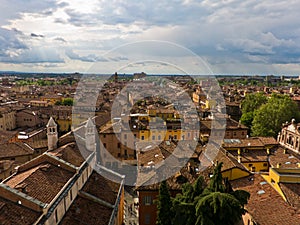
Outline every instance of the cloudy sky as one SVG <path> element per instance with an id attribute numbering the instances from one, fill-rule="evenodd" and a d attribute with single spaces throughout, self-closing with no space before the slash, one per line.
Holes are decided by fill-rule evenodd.
<path id="1" fill-rule="evenodd" d="M 173 0 L 146 1 L 134 0 L 42 0 L 1 0 L 0 27 L 0 71 L 57 72 L 85 72 L 96 71 L 100 73 L 129 72 L 139 72 L 158 73 L 162 71 L 169 73 L 181 71 L 188 73 L 190 67 L 196 73 L 233 74 L 285 74 L 300 75 L 300 25 L 299 18 L 300 1 L 296 0 L 285 1 L 263 0 Z"/>

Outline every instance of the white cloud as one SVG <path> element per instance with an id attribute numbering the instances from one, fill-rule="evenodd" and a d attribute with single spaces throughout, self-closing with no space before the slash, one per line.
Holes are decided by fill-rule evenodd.
<path id="1" fill-rule="evenodd" d="M 226 73 L 234 73 L 238 71 L 252 72 L 257 68 L 257 73 L 275 68 L 281 72 L 294 73 L 298 67 L 293 65 L 300 62 L 300 26 L 298 22 L 298 10 L 300 6 L 300 2 L 296 0 L 287 1 L 231 0 L 207 0 L 203 1 L 189 0 L 161 1 L 115 0 L 93 0 L 88 2 L 81 0 L 76 1 L 68 0 L 56 0 L 38 1 L 29 0 L 23 5 L 20 0 L 2 0 L 2 12 L 0 16 L 0 42 L 2 62 L 21 63 L 23 59 L 27 66 L 31 63 L 40 63 L 36 69 L 41 69 L 50 60 L 46 68 L 55 70 L 59 64 L 59 69 L 71 70 L 75 68 L 84 70 L 88 63 L 99 61 L 103 61 L 102 55 L 110 49 L 130 42 L 155 39 L 174 42 L 189 48 L 207 60 L 217 72 L 221 69 Z M 129 51 L 117 56 L 115 60 L 129 58 L 134 52 Z M 148 54 L 161 56 L 161 51 L 145 47 Z M 169 52 L 169 57 L 177 58 L 175 52 Z M 43 52 L 49 53 L 49 57 L 43 57 Z"/>

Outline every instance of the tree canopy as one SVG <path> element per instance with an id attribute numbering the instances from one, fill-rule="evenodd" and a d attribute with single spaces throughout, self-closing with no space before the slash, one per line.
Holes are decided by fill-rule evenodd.
<path id="1" fill-rule="evenodd" d="M 161 184 L 159 197 L 158 210 L 158 215 L 157 224 L 188 225 L 233 225 L 238 223 L 242 219 L 242 215 L 246 212 L 243 205 L 247 204 L 250 195 L 247 191 L 239 190 L 233 191 L 229 182 L 223 179 L 221 173 L 222 163 L 216 165 L 212 176 L 209 185 L 207 186 L 202 176 L 198 178 L 194 184 L 187 183 L 182 186 L 182 194 L 177 194 L 175 198 L 172 199 L 172 207 L 167 207 L 169 204 L 169 197 L 161 198 L 161 193 L 166 193 L 162 196 L 168 196 L 165 189 L 166 186 L 164 182 Z M 169 218 L 173 218 L 170 221 Z"/>
<path id="2" fill-rule="evenodd" d="M 271 136 L 276 137 L 278 133 L 281 129 L 282 123 L 289 121 L 293 118 L 300 120 L 300 114 L 296 103 L 291 100 L 289 96 L 283 95 L 274 94 L 268 99 L 267 103 L 263 104 L 260 108 L 255 111 L 255 114 L 253 119 L 251 131 L 253 136 Z"/>
<path id="3" fill-rule="evenodd" d="M 73 106 L 74 101 L 73 98 L 66 98 L 61 101 L 57 101 L 56 100 L 55 105 L 70 106 Z"/>
<path id="4" fill-rule="evenodd" d="M 247 127 L 251 128 L 255 113 L 255 109 L 256 111 L 259 107 L 267 102 L 267 98 L 263 93 L 259 92 L 260 93 L 254 93 L 246 95 L 245 99 L 242 101 L 241 108 L 242 112 L 241 123 L 247 126 Z"/>
<path id="5" fill-rule="evenodd" d="M 242 112 L 241 123 L 247 126 L 251 129 L 251 136 L 271 136 L 276 137 L 281 128 L 283 122 L 289 121 L 293 118 L 300 120 L 300 114 L 297 105 L 289 96 L 280 94 L 273 94 L 268 98 L 261 93 L 256 93 L 254 94 L 250 94 L 246 96 L 241 105 Z"/>
<path id="6" fill-rule="evenodd" d="M 162 181 L 162 182 L 160 185 L 157 209 L 158 209 L 157 216 L 157 225 L 169 225 L 171 224 L 172 216 L 172 212 L 171 207 L 172 209 L 172 203 L 170 195 L 166 181 Z"/>

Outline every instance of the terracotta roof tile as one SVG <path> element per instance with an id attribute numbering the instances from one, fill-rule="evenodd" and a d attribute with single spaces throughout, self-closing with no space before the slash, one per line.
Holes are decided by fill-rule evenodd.
<path id="1" fill-rule="evenodd" d="M 56 156 L 63 160 L 72 164 L 78 167 L 83 163 L 85 159 L 83 157 L 76 143 L 74 142 L 72 142 L 52 151 L 49 151 L 48 153 Z"/>
<path id="2" fill-rule="evenodd" d="M 300 213 L 300 183 L 279 183 L 279 185 L 284 194 L 287 199 L 287 200 L 289 203 L 290 204 L 298 209 L 298 213 Z"/>
<path id="3" fill-rule="evenodd" d="M 74 173 L 62 168 L 57 165 L 54 165 L 48 162 L 43 162 L 38 165 L 21 172 L 17 172 L 16 174 L 5 180 L 5 184 L 26 194 L 44 203 L 50 203 L 61 189 L 73 175 Z"/>
<path id="4" fill-rule="evenodd" d="M 1 144 L 0 147 L 0 158 L 14 157 L 26 155 L 32 155 L 34 152 L 35 151 L 23 143 L 19 143 L 19 142 L 17 143 L 11 143 Z"/>
<path id="5" fill-rule="evenodd" d="M 273 150 L 269 158 L 270 165 L 273 167 L 277 167 L 278 163 L 279 164 L 281 168 L 298 168 L 300 164 L 300 156 L 292 151 L 284 148 L 283 147 L 279 147 Z"/>
<path id="6" fill-rule="evenodd" d="M 113 209 L 104 206 L 98 203 L 84 198 L 80 196 L 78 196 L 74 201 L 60 223 L 62 225 L 85 225 L 89 224 L 106 225 L 109 223 L 110 217 L 112 213 Z"/>
<path id="7" fill-rule="evenodd" d="M 109 203 L 113 205 L 114 205 L 117 197 L 120 186 L 120 184 L 118 183 L 112 182 L 111 180 L 107 179 L 96 172 L 93 172 L 90 177 L 86 184 L 84 186 L 82 190 L 92 195 Z"/>
<path id="8" fill-rule="evenodd" d="M 40 215 L 40 213 L 36 212 L 16 203 L 10 201 L 3 198 L 0 198 L 0 223 L 3 225 L 30 225 L 34 223 L 38 218 Z"/>
<path id="9" fill-rule="evenodd" d="M 297 209 L 289 205 L 277 192 L 273 187 L 266 182 L 262 176 L 258 174 L 255 174 L 248 177 L 235 180 L 231 182 L 233 189 L 241 189 L 249 192 L 251 196 L 248 203 L 245 207 L 256 222 L 261 225 L 291 225 L 293 224 L 298 225 L 300 220 L 300 215 L 297 211 Z"/>

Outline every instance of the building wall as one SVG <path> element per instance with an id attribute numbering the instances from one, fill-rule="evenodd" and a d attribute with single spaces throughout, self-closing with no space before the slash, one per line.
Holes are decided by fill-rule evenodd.
<path id="1" fill-rule="evenodd" d="M 4 111 L 0 112 L 0 130 L 12 130 L 16 128 L 16 119 L 15 112 L 10 110 Z"/>
<path id="2" fill-rule="evenodd" d="M 138 192 L 139 200 L 139 225 L 154 225 L 156 224 L 157 216 L 157 206 L 155 203 L 156 198 L 157 200 L 158 194 L 158 190 L 152 190 L 146 191 L 148 190 L 143 190 Z M 175 195 L 181 192 L 179 191 L 171 190 L 169 194 L 173 197 L 177 196 Z M 145 201 L 145 198 L 151 199 L 151 201 L 147 203 L 147 201 Z"/>
<path id="3" fill-rule="evenodd" d="M 266 161 L 256 162 L 255 161 L 243 162 L 242 163 L 249 171 L 253 172 L 268 171 L 269 167 L 269 164 L 267 160 Z"/>
<path id="4" fill-rule="evenodd" d="M 222 177 L 224 178 L 228 178 L 229 182 L 231 180 L 233 180 L 249 176 L 250 174 L 250 173 L 239 168 L 233 168 L 229 170 L 227 170 L 222 172 Z"/>
<path id="5" fill-rule="evenodd" d="M 16 113 L 16 123 L 17 127 L 35 127 L 42 124 L 42 120 L 37 115 L 32 112 L 28 112 L 20 111 Z"/>
<path id="6" fill-rule="evenodd" d="M 287 148 L 296 152 L 296 153 L 300 153 L 300 135 L 293 126 L 293 124 L 290 125 L 283 128 L 282 129 L 280 135 L 278 135 L 278 142 L 283 146 Z"/>
<path id="7" fill-rule="evenodd" d="M 141 191 L 137 194 L 139 194 L 139 225 L 151 225 L 156 224 L 156 218 L 157 208 L 153 201 L 157 198 L 158 194 L 158 191 Z M 149 198 L 150 201 L 149 204 L 145 202 L 145 198 Z"/>
<path id="8" fill-rule="evenodd" d="M 59 224 L 59 223 L 69 208 L 73 201 L 74 201 L 78 194 L 80 189 L 81 189 L 88 179 L 92 172 L 91 166 L 87 166 L 82 172 L 76 181 L 72 186 L 67 193 L 67 195 L 63 198 L 61 200 L 57 205 L 50 216 L 45 223 L 45 225 L 54 225 Z M 57 196 L 49 205 L 52 205 L 56 200 L 59 196 L 59 193 Z M 64 189 L 62 189 L 60 193 L 62 193 Z M 70 182 L 73 178 L 68 182 L 70 185 Z M 73 175 L 76 176 L 76 175 L 77 174 Z"/>

